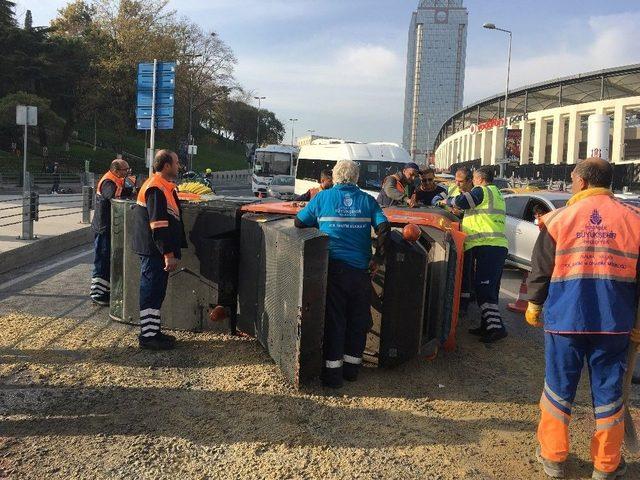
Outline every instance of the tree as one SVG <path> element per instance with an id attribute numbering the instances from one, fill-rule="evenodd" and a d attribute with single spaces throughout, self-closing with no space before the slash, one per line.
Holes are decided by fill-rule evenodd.
<path id="1" fill-rule="evenodd" d="M 31 30 L 33 27 L 33 22 L 31 10 L 27 10 L 25 15 L 24 28 L 26 30 Z"/>
<path id="2" fill-rule="evenodd" d="M 7 0 L 0 0 L 0 29 L 5 28 L 15 27 L 16 23 L 14 14 L 15 2 Z"/>

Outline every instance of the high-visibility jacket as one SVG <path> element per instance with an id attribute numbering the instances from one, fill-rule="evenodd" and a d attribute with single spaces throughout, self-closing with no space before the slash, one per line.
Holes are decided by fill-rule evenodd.
<path id="1" fill-rule="evenodd" d="M 449 185 L 448 189 L 447 194 L 449 197 L 454 197 L 460 195 L 461 192 L 458 186 L 454 183 L 455 184 Z"/>
<path id="2" fill-rule="evenodd" d="M 554 333 L 593 333 L 626 334 L 633 328 L 636 312 L 637 269 L 640 250 L 640 210 L 619 201 L 603 189 L 589 189 L 574 196 L 568 206 L 545 215 L 542 219 L 543 227 L 552 239 L 555 246 L 553 269 L 549 283 L 544 316 L 545 330 Z"/>
<path id="3" fill-rule="evenodd" d="M 462 222 L 462 230 L 467 235 L 464 246 L 465 251 L 478 246 L 489 246 L 508 247 L 508 242 L 505 233 L 505 202 L 503 196 L 495 185 L 482 186 L 483 198 L 481 203 L 473 208 L 465 210 Z"/>
<path id="4" fill-rule="evenodd" d="M 378 195 L 377 200 L 378 204 L 383 207 L 387 207 L 397 205 L 402 205 L 404 197 L 409 195 L 408 194 L 402 181 L 403 176 L 400 172 L 396 174 L 393 174 L 385 178 L 382 183 L 381 189 Z M 385 185 L 388 179 L 393 178 L 395 181 L 394 186 L 398 193 L 403 195 L 402 200 L 394 200 L 388 196 L 385 190 Z"/>
<path id="5" fill-rule="evenodd" d="M 113 198 L 118 199 L 122 197 L 125 179 L 117 176 L 111 171 L 107 171 L 102 177 L 98 183 L 96 191 L 94 215 L 92 221 L 92 228 L 96 233 L 101 234 L 110 232 L 110 222 L 111 216 L 110 214 L 111 204 L 110 200 Z M 106 182 L 112 182 L 115 186 L 115 192 L 112 196 L 103 194 L 103 188 Z"/>
<path id="6" fill-rule="evenodd" d="M 134 220 L 134 227 L 133 250 L 138 254 L 151 256 L 158 255 L 173 254 L 176 258 L 180 258 L 180 248 L 186 246 L 186 239 L 181 218 L 181 210 L 177 194 L 177 188 L 175 184 L 165 179 L 157 172 L 143 184 L 138 194 Z"/>

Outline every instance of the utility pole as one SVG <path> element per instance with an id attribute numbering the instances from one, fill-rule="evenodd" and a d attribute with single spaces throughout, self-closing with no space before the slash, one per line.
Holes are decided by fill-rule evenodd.
<path id="1" fill-rule="evenodd" d="M 297 118 L 292 118 L 288 119 L 292 122 L 292 126 L 291 141 L 291 145 L 293 148 L 294 144 L 294 136 L 295 122 L 299 121 L 298 120 Z"/>
<path id="2" fill-rule="evenodd" d="M 189 64 L 190 75 L 189 94 L 189 119 L 188 144 L 188 170 L 193 171 L 193 156 L 191 146 L 193 143 L 192 128 L 193 106 L 193 75 L 192 68 L 193 64 L 191 61 Z M 187 54 L 185 56 L 191 59 L 194 59 L 203 56 L 200 54 Z"/>
<path id="3" fill-rule="evenodd" d="M 254 96 L 254 99 L 258 100 L 257 124 L 256 139 L 256 149 L 259 148 L 259 142 L 260 122 L 261 101 L 266 99 L 266 97 L 262 96 Z"/>
<path id="4" fill-rule="evenodd" d="M 496 27 L 494 23 L 485 23 L 482 28 L 500 31 L 509 34 L 508 53 L 506 83 L 503 114 L 504 123 L 503 156 L 503 160 L 499 167 L 500 177 L 504 177 L 505 173 L 505 163 L 507 160 L 507 150 L 508 128 L 507 110 L 508 96 L 510 77 L 510 69 L 512 45 L 512 31 Z"/>

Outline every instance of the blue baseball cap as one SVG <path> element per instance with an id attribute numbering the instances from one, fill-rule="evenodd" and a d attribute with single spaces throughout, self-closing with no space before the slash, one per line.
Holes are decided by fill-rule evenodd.
<path id="1" fill-rule="evenodd" d="M 403 169 L 414 169 L 418 171 L 420 170 L 419 166 L 415 163 L 413 162 L 409 162 L 404 165 Z"/>

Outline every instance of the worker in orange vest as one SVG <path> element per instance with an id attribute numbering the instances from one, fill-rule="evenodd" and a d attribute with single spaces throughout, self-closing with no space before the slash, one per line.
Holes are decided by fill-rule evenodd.
<path id="1" fill-rule="evenodd" d="M 545 384 L 540 403 L 541 415 L 537 436 L 539 443 L 537 457 L 546 474 L 554 478 L 564 478 L 566 461 L 569 451 L 569 426 L 574 399 L 584 363 L 588 363 L 596 426 L 591 445 L 591 456 L 594 463 L 593 479 L 614 479 L 623 476 L 627 468 L 620 451 L 624 434 L 623 378 L 630 335 L 634 341 L 640 340 L 640 331 L 633 329 L 637 310 L 638 263 L 640 248 L 640 210 L 617 200 L 610 190 L 613 171 L 611 164 L 597 157 L 579 162 L 571 174 L 574 194 L 565 207 L 547 214 L 541 218 L 541 231 L 533 251 L 532 270 L 528 280 L 529 302 L 525 320 L 533 326 L 542 326 L 541 314 L 544 303 L 545 355 L 546 362 Z"/>
<path id="2" fill-rule="evenodd" d="M 319 181 L 319 186 L 310 189 L 302 195 L 299 195 L 294 198 L 294 201 L 298 201 L 307 202 L 313 198 L 321 191 L 329 189 L 333 187 L 332 171 L 328 169 L 322 169 Z"/>
<path id="3" fill-rule="evenodd" d="M 140 325 L 139 346 L 144 349 L 159 350 L 172 349 L 175 345 L 175 337 L 161 333 L 161 307 L 166 294 L 169 274 L 177 269 L 177 263 L 181 256 L 181 248 L 187 246 L 180 206 L 174 181 L 178 174 L 180 166 L 177 154 L 168 150 L 160 150 L 155 156 L 153 166 L 155 172 L 142 186 L 138 194 L 134 215 L 134 232 L 132 248 L 141 258 L 140 309 Z"/>
<path id="4" fill-rule="evenodd" d="M 377 198 L 377 202 L 381 207 L 400 206 L 406 206 L 413 207 L 417 204 L 413 196 L 413 191 L 415 187 L 415 182 L 419 175 L 419 166 L 413 162 L 410 162 L 405 164 L 402 170 L 385 178 Z"/>
<path id="5" fill-rule="evenodd" d="M 94 265 L 91 282 L 90 297 L 93 302 L 99 305 L 108 306 L 110 302 L 111 223 L 111 200 L 125 197 L 125 180 L 130 169 L 128 163 L 120 158 L 111 162 L 109 171 L 102 176 L 96 188 L 95 208 L 91 226 L 95 234 L 94 245 Z"/>

